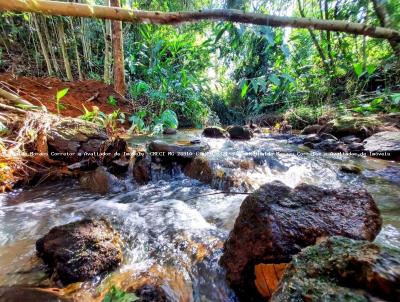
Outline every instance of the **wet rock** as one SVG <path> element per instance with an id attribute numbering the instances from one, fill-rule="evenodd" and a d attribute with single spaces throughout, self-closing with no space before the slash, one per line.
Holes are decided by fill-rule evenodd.
<path id="1" fill-rule="evenodd" d="M 246 127 L 240 126 L 231 126 L 227 128 L 227 130 L 231 139 L 245 140 L 249 140 L 253 137 L 253 133 L 252 130 Z"/>
<path id="2" fill-rule="evenodd" d="M 315 146 L 316 145 L 310 142 L 306 142 L 302 145 L 305 147 L 309 148 L 310 149 L 314 149 Z"/>
<path id="3" fill-rule="evenodd" d="M 380 230 L 382 222 L 379 211 L 373 199 L 367 191 L 354 188 L 332 189 L 323 189 L 312 185 L 302 184 L 293 189 L 289 188 L 277 180 L 263 186 L 245 199 L 241 206 L 239 215 L 227 241 L 224 246 L 225 250 L 220 262 L 227 269 L 227 280 L 240 298 L 245 298 L 245 301 L 253 301 L 258 295 L 254 283 L 254 266 L 260 263 L 286 263 L 303 248 L 314 244 L 317 238 L 322 236 L 339 235 L 357 239 L 373 240 Z"/>
<path id="4" fill-rule="evenodd" d="M 206 144 L 170 144 L 160 141 L 153 141 L 147 146 L 151 156 L 156 156 L 162 158 L 186 158 L 188 159 L 193 158 L 200 154 L 201 152 L 205 152 L 209 151 L 210 147 Z"/>
<path id="5" fill-rule="evenodd" d="M 354 142 L 348 145 L 348 147 L 349 151 L 352 152 L 363 152 L 364 150 L 364 144 L 362 143 L 358 143 Z"/>
<path id="6" fill-rule="evenodd" d="M 116 159 L 118 160 L 113 160 L 111 163 L 110 171 L 115 174 L 118 174 L 127 172 L 129 167 L 129 160 L 125 159 Z"/>
<path id="7" fill-rule="evenodd" d="M 123 185 L 121 181 L 115 176 L 107 171 L 105 167 L 101 166 L 94 171 L 90 171 L 82 174 L 79 180 L 82 187 L 95 193 L 105 194 L 110 192 L 114 193 L 119 192 L 123 190 Z"/>
<path id="8" fill-rule="evenodd" d="M 63 297 L 56 292 L 51 291 L 51 289 L 48 290 L 40 288 L 36 288 L 20 286 L 0 286 L 0 302 L 72 302 L 72 300 Z"/>
<path id="9" fill-rule="evenodd" d="M 362 168 L 360 166 L 351 164 L 345 164 L 340 167 L 340 171 L 347 173 L 349 173 L 358 174 L 362 172 Z"/>
<path id="10" fill-rule="evenodd" d="M 133 177 L 135 180 L 137 184 L 142 185 L 148 183 L 152 178 L 151 166 L 152 162 L 151 161 L 151 156 L 147 155 L 143 157 L 139 157 L 136 161 L 133 167 Z"/>
<path id="11" fill-rule="evenodd" d="M 362 140 L 358 137 L 354 135 L 347 135 L 349 136 L 345 136 L 340 139 L 343 142 L 347 144 L 357 143 L 361 143 Z"/>
<path id="12" fill-rule="evenodd" d="M 112 162 L 118 160 L 123 159 L 127 159 L 125 154 L 129 153 L 128 146 L 126 141 L 118 137 L 116 137 L 103 142 L 99 150 L 100 154 L 100 159 L 103 165 L 108 166 L 112 164 Z"/>
<path id="13" fill-rule="evenodd" d="M 203 130 L 202 135 L 206 137 L 215 138 L 224 138 L 229 137 L 229 135 L 227 131 L 220 127 L 214 126 L 212 127 L 208 127 Z"/>
<path id="14" fill-rule="evenodd" d="M 375 179 L 377 178 L 385 180 L 400 185 L 400 168 L 394 166 L 390 166 L 383 169 L 375 171 L 365 171 L 363 174 L 364 177 L 371 179 Z"/>
<path id="15" fill-rule="evenodd" d="M 304 142 L 307 143 L 317 143 L 321 141 L 321 138 L 316 134 L 310 134 L 304 137 Z"/>
<path id="16" fill-rule="evenodd" d="M 365 241 L 359 241 L 341 237 L 330 237 L 314 246 L 307 247 L 294 257 L 286 271 L 277 289 L 270 300 L 272 302 L 301 301 L 386 301 L 399 301 L 400 293 L 400 251 L 392 248 L 387 248 Z"/>
<path id="17" fill-rule="evenodd" d="M 315 149 L 327 152 L 348 152 L 348 150 L 347 146 L 343 143 L 337 140 L 333 139 L 327 139 L 314 145 L 314 149 Z"/>
<path id="18" fill-rule="evenodd" d="M 95 169 L 98 165 L 96 162 L 90 159 L 86 159 L 81 161 L 67 166 L 68 170 L 73 171 L 86 171 Z"/>
<path id="19" fill-rule="evenodd" d="M 261 134 L 262 133 L 262 129 L 256 124 L 252 122 L 254 121 L 249 121 L 251 122 L 247 125 L 245 126 L 249 128 L 253 131 L 253 133 Z"/>
<path id="20" fill-rule="evenodd" d="M 295 144 L 303 144 L 305 141 L 305 136 L 303 135 L 297 135 L 292 137 L 291 136 L 288 140 L 288 143 Z"/>
<path id="21" fill-rule="evenodd" d="M 320 134 L 321 141 L 322 140 L 332 139 L 337 141 L 338 139 L 334 136 L 331 134 L 327 133 L 324 133 Z"/>
<path id="22" fill-rule="evenodd" d="M 335 135 L 337 137 L 342 137 L 346 136 L 353 135 L 364 138 L 369 136 L 379 131 L 379 129 L 383 124 L 376 117 L 372 116 L 368 117 L 354 116 L 341 116 L 332 121 L 333 126 L 331 134 Z"/>
<path id="23" fill-rule="evenodd" d="M 138 297 L 139 299 L 135 301 L 140 302 L 168 302 L 166 295 L 164 291 L 161 286 L 150 284 L 146 284 L 141 287 L 135 291 L 135 293 Z"/>
<path id="24" fill-rule="evenodd" d="M 194 158 L 190 163 L 185 166 L 184 170 L 184 174 L 189 177 L 200 181 L 206 183 L 211 183 L 213 178 L 213 171 L 210 163 L 206 158 L 202 156 L 197 156 L 199 157 Z"/>
<path id="25" fill-rule="evenodd" d="M 177 129 L 175 128 L 166 128 L 165 130 L 164 128 L 163 134 L 168 135 L 173 135 L 177 133 Z"/>
<path id="26" fill-rule="evenodd" d="M 100 274 L 108 272 L 114 269 L 121 263 L 122 257 L 122 252 L 120 239 L 108 222 L 102 219 L 87 219 L 52 228 L 44 237 L 42 237 L 36 243 L 36 248 L 38 255 L 49 267 L 55 279 L 59 279 L 65 286 L 70 283 L 89 280 Z"/>
<path id="27" fill-rule="evenodd" d="M 380 132 L 373 135 L 364 141 L 364 147 L 365 151 L 370 153 L 369 155 L 378 157 L 395 158 L 400 156 L 400 131 L 396 132 L 388 131 Z"/>
<path id="28" fill-rule="evenodd" d="M 302 135 L 317 134 L 318 134 L 323 126 L 318 124 L 314 124 L 316 125 L 310 125 L 305 127 L 301 132 Z"/>
<path id="29" fill-rule="evenodd" d="M 98 125 L 78 119 L 72 118 L 64 118 L 52 125 L 47 137 L 47 141 L 50 153 L 55 152 L 49 156 L 54 159 L 63 160 L 72 163 L 80 161 L 85 157 L 89 157 L 90 155 L 85 156 L 84 152 L 92 153 L 98 151 L 101 145 L 107 138 L 105 131 L 101 129 Z"/>

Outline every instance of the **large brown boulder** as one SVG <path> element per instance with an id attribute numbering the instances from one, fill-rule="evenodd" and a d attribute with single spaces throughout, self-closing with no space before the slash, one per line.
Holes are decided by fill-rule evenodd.
<path id="1" fill-rule="evenodd" d="M 242 140 L 250 140 L 253 136 L 253 132 L 250 128 L 242 126 L 231 126 L 227 128 L 227 130 L 231 139 Z"/>
<path id="2" fill-rule="evenodd" d="M 53 124 L 47 136 L 47 141 L 51 158 L 63 160 L 71 163 L 79 161 L 86 157 L 90 157 L 89 153 L 98 152 L 100 147 L 107 138 L 107 133 L 97 125 L 89 122 L 74 118 L 64 118 Z"/>
<path id="3" fill-rule="evenodd" d="M 229 134 L 227 132 L 227 131 L 220 127 L 214 126 L 210 127 L 207 127 L 203 130 L 202 135 L 206 137 L 215 138 L 224 138 L 229 137 Z"/>
<path id="4" fill-rule="evenodd" d="M 98 275 L 109 271 L 117 267 L 122 262 L 122 255 L 121 242 L 119 236 L 108 222 L 102 219 L 87 219 L 55 227 L 47 234 L 36 242 L 37 255 L 49 266 L 55 279 L 59 279 L 64 285 L 75 282 L 89 280 Z"/>
<path id="5" fill-rule="evenodd" d="M 220 262 L 227 269 L 227 280 L 240 298 L 246 297 L 247 301 L 255 301 L 258 295 L 254 282 L 254 266 L 260 263 L 287 263 L 304 247 L 315 244 L 317 238 L 324 236 L 339 235 L 356 239 L 373 240 L 381 228 L 381 219 L 379 211 L 370 194 L 365 190 L 353 188 L 335 189 L 325 189 L 302 183 L 293 190 L 277 180 L 263 186 L 245 199 L 241 206 L 239 215 L 227 241 L 224 246 L 225 250 Z"/>
<path id="6" fill-rule="evenodd" d="M 341 237 L 329 237 L 314 246 L 307 247 L 298 254 L 289 265 L 277 289 L 270 300 L 272 302 L 303 301 L 315 302 L 320 301 L 399 301 L 400 295 L 400 251 L 392 248 L 387 248 L 365 241 L 359 241 Z"/>
<path id="7" fill-rule="evenodd" d="M 364 148 L 368 155 L 385 158 L 400 158 L 400 131 L 386 131 L 382 132 L 379 132 L 364 140 Z"/>

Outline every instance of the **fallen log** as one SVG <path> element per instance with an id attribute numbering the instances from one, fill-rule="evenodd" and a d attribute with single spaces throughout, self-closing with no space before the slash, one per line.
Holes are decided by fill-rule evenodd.
<path id="1" fill-rule="evenodd" d="M 339 20 L 323 20 L 312 18 L 303 18 L 280 16 L 269 15 L 257 13 L 247 13 L 242 11 L 229 9 L 222 9 L 204 10 L 184 12 L 165 12 L 133 10 L 123 8 L 84 4 L 68 2 L 29 0 L 15 0 L 13 1 L 1 1 L 0 6 L 0 11 L 29 12 L 52 15 L 82 17 L 117 20 L 138 23 L 170 24 L 175 25 L 188 22 L 198 22 L 202 20 L 221 21 L 227 21 L 276 27 L 289 27 L 333 31 L 379 38 L 387 39 L 396 43 L 400 43 L 400 32 L 393 29 L 381 27 L 374 27 L 369 25 Z"/>

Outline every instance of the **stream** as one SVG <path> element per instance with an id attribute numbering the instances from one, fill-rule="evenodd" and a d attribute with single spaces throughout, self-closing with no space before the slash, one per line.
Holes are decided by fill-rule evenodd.
<path id="1" fill-rule="evenodd" d="M 85 283 L 76 288 L 71 288 L 68 294 L 77 301 L 97 301 L 100 293 L 112 284 L 125 289 L 144 278 L 155 280 L 164 290 L 171 301 L 238 301 L 226 283 L 223 269 L 218 264 L 224 242 L 233 226 L 241 204 L 246 194 L 216 194 L 223 184 L 205 185 L 176 171 L 173 175 L 161 174 L 147 185 L 137 186 L 129 176 L 125 179 L 126 189 L 120 192 L 103 195 L 91 193 L 82 189 L 77 180 L 67 180 L 26 189 L 21 189 L 0 195 L 0 286 L 23 285 L 49 287 L 50 283 L 44 272 L 42 265 L 35 255 L 35 241 L 54 227 L 87 217 L 106 217 L 121 234 L 124 244 L 124 260 L 120 268 L 103 279 Z M 278 179 L 292 188 L 303 182 L 326 187 L 363 186 L 371 193 L 380 208 L 383 219 L 383 228 L 375 241 L 400 248 L 400 163 L 371 158 L 330 156 L 329 154 L 306 152 L 296 145 L 290 144 L 284 138 L 278 139 L 264 135 L 248 141 L 234 141 L 223 139 L 201 138 L 201 130 L 183 130 L 172 136 L 149 137 L 145 136 L 132 139 L 129 143 L 141 145 L 157 138 L 168 142 L 197 139 L 207 142 L 212 149 L 206 156 L 222 171 L 247 180 L 250 185 L 247 190 L 251 192 L 263 184 Z M 353 163 L 364 170 L 361 174 L 344 173 L 340 171 L 340 165 Z M 257 162 L 254 169 L 241 169 L 230 162 L 251 159 Z M 238 187 L 232 191 L 244 192 L 244 188 Z"/>

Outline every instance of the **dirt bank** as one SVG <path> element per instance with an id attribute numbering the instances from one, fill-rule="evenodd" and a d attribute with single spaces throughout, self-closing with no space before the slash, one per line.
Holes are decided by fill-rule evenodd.
<path id="1" fill-rule="evenodd" d="M 65 88 L 69 88 L 67 95 L 60 101 L 65 108 L 61 111 L 61 115 L 73 117 L 77 117 L 83 114 L 83 105 L 89 110 L 92 110 L 92 106 L 96 106 L 104 113 L 111 113 L 118 108 L 123 112 L 128 113 L 134 110 L 132 103 L 128 101 L 115 92 L 111 85 L 107 85 L 101 82 L 93 80 L 89 80 L 69 82 L 63 82 L 62 80 L 52 77 L 28 77 L 20 76 L 16 77 L 9 73 L 0 73 L 0 87 L 10 92 L 18 95 L 35 105 L 41 106 L 41 102 L 51 113 L 57 113 L 55 99 L 56 92 Z M 117 102 L 115 106 L 108 103 L 109 96 L 113 96 Z"/>

